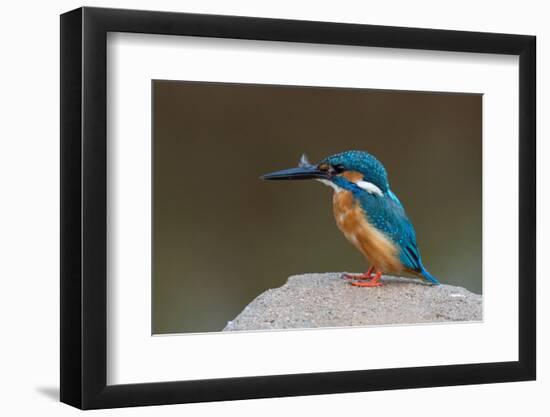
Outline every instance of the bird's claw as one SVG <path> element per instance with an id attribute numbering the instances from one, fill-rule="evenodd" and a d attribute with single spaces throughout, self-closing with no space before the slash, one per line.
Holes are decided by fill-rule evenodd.
<path id="1" fill-rule="evenodd" d="M 364 273 L 356 275 L 345 273 L 341 276 L 345 279 L 354 280 L 370 280 L 374 278 L 373 274 L 374 268 L 370 267 L 368 271 Z"/>
<path id="2" fill-rule="evenodd" d="M 342 276 L 343 279 L 353 280 L 356 279 L 363 279 L 359 276 L 355 276 L 350 274 L 344 273 Z"/>
<path id="3" fill-rule="evenodd" d="M 383 285 L 380 281 L 382 276 L 381 270 L 377 272 L 373 277 L 372 272 L 374 268 L 370 268 L 369 271 L 359 278 L 357 277 L 353 277 L 357 280 L 350 282 L 351 285 L 361 287 L 379 287 Z"/>

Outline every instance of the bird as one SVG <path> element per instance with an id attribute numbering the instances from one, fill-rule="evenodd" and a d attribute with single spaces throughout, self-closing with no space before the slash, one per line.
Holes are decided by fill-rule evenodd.
<path id="1" fill-rule="evenodd" d="M 418 246 L 414 227 L 406 214 L 404 206 L 390 187 L 387 171 L 382 163 L 367 151 L 349 150 L 326 157 L 316 164 L 312 164 L 304 153 L 301 157 L 297 167 L 273 172 L 260 176 L 264 180 L 274 181 L 281 180 L 317 180 L 333 189 L 333 211 L 337 226 L 349 242 L 359 250 L 370 266 L 366 272 L 358 275 L 344 274 L 351 284 L 358 287 L 378 287 L 383 285 L 381 279 L 383 274 L 399 275 L 408 274 L 422 278 L 430 285 L 440 285 L 439 280 L 424 267 Z"/>

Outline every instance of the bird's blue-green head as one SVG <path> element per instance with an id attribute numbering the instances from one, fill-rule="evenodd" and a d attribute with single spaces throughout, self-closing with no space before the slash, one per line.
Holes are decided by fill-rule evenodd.
<path id="1" fill-rule="evenodd" d="M 300 160 L 298 167 L 275 172 L 262 176 L 262 179 L 269 180 L 283 180 L 316 179 L 336 189 L 352 189 L 356 187 L 366 190 L 372 193 L 383 194 L 389 192 L 389 185 L 386 171 L 382 163 L 369 153 L 363 151 L 351 150 L 326 157 L 316 164 L 310 163 L 304 154 Z"/>

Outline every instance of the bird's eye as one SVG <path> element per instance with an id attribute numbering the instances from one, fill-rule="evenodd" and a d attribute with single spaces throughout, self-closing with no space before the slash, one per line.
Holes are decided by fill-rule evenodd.
<path id="1" fill-rule="evenodd" d="M 332 165 L 324 163 L 318 166 L 319 171 L 320 170 L 326 172 L 331 175 L 336 175 L 344 171 L 344 169 L 342 165 Z"/>
<path id="2" fill-rule="evenodd" d="M 343 166 L 341 165 L 336 165 L 332 167 L 334 171 L 334 172 L 338 174 L 343 172 L 345 170 Z"/>

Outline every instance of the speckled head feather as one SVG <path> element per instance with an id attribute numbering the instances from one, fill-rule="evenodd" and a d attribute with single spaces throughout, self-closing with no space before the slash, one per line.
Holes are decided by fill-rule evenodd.
<path id="1" fill-rule="evenodd" d="M 352 150 L 330 156 L 321 161 L 321 164 L 326 163 L 335 166 L 340 166 L 347 171 L 356 171 L 362 173 L 365 180 L 376 185 L 382 192 L 386 193 L 389 189 L 389 185 L 387 173 L 381 162 L 372 155 L 364 151 Z"/>

